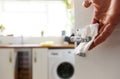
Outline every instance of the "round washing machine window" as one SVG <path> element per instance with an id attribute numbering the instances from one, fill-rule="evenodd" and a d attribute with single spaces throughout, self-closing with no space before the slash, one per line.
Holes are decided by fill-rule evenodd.
<path id="1" fill-rule="evenodd" d="M 72 77 L 74 73 L 74 68 L 72 64 L 68 62 L 64 62 L 62 63 L 58 66 L 57 71 L 58 76 L 62 79 L 68 79 Z"/>

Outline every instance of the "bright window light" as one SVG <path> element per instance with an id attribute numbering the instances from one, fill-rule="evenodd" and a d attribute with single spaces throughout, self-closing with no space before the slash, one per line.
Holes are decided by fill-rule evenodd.
<path id="1" fill-rule="evenodd" d="M 65 5 L 62 0 L 58 1 L 6 1 L 0 2 L 0 24 L 4 25 L 6 29 L 5 28 L 4 34 L 13 34 L 15 36 L 22 36 L 20 35 L 27 36 L 41 36 L 41 32 L 45 31 L 44 32 L 44 36 L 61 36 L 61 33 L 64 29 L 69 36 L 71 32 L 71 23 L 70 25 L 69 21 Z"/>

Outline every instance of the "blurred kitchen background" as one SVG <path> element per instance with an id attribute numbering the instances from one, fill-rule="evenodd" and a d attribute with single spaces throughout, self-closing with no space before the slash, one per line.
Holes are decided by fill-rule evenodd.
<path id="1" fill-rule="evenodd" d="M 74 0 L 0 0 L 0 43 L 2 44 L 6 43 L 7 44 L 18 44 L 25 43 L 23 44 L 33 43 L 31 44 L 39 43 L 45 39 L 46 40 L 51 41 L 55 41 L 55 43 L 61 43 L 64 38 L 62 37 L 65 36 L 69 36 L 73 33 L 75 25 L 75 19 L 74 4 Z"/>
<path id="2" fill-rule="evenodd" d="M 23 67 L 24 69 L 24 65 L 29 65 L 31 69 L 29 74 L 30 78 L 24 78 L 27 79 L 81 79 L 120 79 L 120 74 L 119 76 L 120 70 L 120 61 L 119 63 L 120 57 L 120 40 L 119 36 L 120 32 L 120 27 L 117 27 L 110 37 L 103 43 L 98 46 L 94 49 L 88 52 L 86 57 L 82 57 L 73 54 L 74 47 L 73 42 L 70 41 L 69 37 L 75 32 L 77 28 L 81 28 L 88 24 L 90 25 L 93 12 L 93 8 L 92 6 L 89 8 L 85 9 L 82 5 L 83 0 L 0 0 L 0 79 L 18 79 L 13 77 L 16 76 L 15 68 L 18 67 L 16 70 Z M 15 67 L 16 63 L 14 62 L 19 59 L 23 61 L 19 61 L 18 66 Z M 27 63 L 28 64 L 23 64 L 22 67 L 20 63 L 24 63 L 24 59 Z M 45 47 L 40 45 L 49 45 L 48 46 Z M 58 72 L 56 74 L 56 72 L 58 68 Z M 20 75 L 20 72 L 16 72 Z M 54 47 L 49 47 L 51 45 Z M 17 78 L 20 79 L 24 79 L 22 78 Z M 30 63 L 28 63 L 29 61 L 30 59 Z M 33 78 L 31 77 L 33 74 Z M 15 56 L 18 55 L 19 53 L 19 56 Z M 25 75 L 26 73 L 22 74 Z M 73 45 L 68 45 L 71 44 Z M 22 70 L 17 70 L 20 71 Z M 6 75 L 7 72 L 7 77 Z"/>

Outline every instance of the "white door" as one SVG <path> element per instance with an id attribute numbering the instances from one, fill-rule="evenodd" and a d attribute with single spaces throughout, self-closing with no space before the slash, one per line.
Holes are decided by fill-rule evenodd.
<path id="1" fill-rule="evenodd" d="M 0 79 L 14 79 L 14 75 L 15 63 L 15 58 L 14 49 L 10 48 L 0 48 Z"/>
<path id="2" fill-rule="evenodd" d="M 47 75 L 48 71 L 48 70 L 47 66 L 48 68 L 47 61 L 47 48 L 33 48 L 32 57 L 33 55 L 33 61 L 32 59 L 33 65 L 33 70 L 32 75 L 33 73 L 32 77 L 33 75 L 33 79 L 49 79 L 47 77 L 48 73 Z"/>

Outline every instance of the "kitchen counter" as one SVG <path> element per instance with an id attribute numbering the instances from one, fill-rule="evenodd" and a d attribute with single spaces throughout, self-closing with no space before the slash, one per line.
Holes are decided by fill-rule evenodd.
<path id="1" fill-rule="evenodd" d="M 0 48 L 74 48 L 74 44 L 66 45 L 55 45 L 47 46 L 43 46 L 39 44 L 15 44 L 11 45 L 0 45 Z"/>

